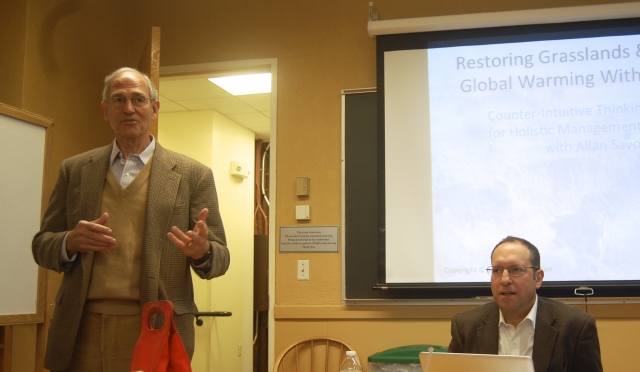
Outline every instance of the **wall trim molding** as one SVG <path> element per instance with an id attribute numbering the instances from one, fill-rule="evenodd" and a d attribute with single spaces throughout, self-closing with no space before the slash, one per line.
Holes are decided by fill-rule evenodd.
<path id="1" fill-rule="evenodd" d="M 274 317 L 275 321 L 292 320 L 339 320 L 343 319 L 382 320 L 420 319 L 426 320 L 450 319 L 453 315 L 472 308 L 479 305 L 399 305 L 362 306 L 324 305 L 314 305 L 310 306 L 298 305 L 275 305 L 274 310 Z M 640 319 L 640 304 L 636 303 L 628 304 L 594 304 L 588 303 L 586 307 L 582 304 L 571 303 L 571 305 L 586 311 L 596 318 L 631 318 Z"/>
<path id="2" fill-rule="evenodd" d="M 482 28 L 571 22 L 628 18 L 640 17 L 640 2 L 607 4 L 583 6 L 550 8 L 527 10 L 495 12 L 455 15 L 375 21 L 369 21 L 367 27 L 370 36 L 408 33 L 439 31 L 462 29 Z"/>

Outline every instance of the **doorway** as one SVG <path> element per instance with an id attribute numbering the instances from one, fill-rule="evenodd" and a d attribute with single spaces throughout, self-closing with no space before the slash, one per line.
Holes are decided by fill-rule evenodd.
<path id="1" fill-rule="evenodd" d="M 260 177 L 261 164 L 255 149 L 268 147 L 268 159 L 269 176 L 275 181 L 269 183 L 267 201 L 275 206 L 275 183 L 276 59 L 160 67 L 160 109 L 158 129 L 158 139 L 163 146 L 199 160 L 213 169 L 221 212 L 231 256 L 231 264 L 228 272 L 222 277 L 206 282 L 194 276 L 195 299 L 200 312 L 231 312 L 229 317 L 200 317 L 202 325 L 196 327 L 196 347 L 192 364 L 194 371 L 258 371 L 254 358 L 254 345 L 260 338 L 256 330 L 274 315 L 255 312 L 254 263 L 254 222 L 255 209 L 254 198 L 255 177 Z M 272 72 L 272 91 L 267 97 L 260 95 L 237 97 L 218 91 L 206 78 L 242 73 L 266 71 Z M 274 230 L 273 223 L 269 227 L 266 265 L 273 265 Z M 231 171 L 231 162 L 251 170 L 246 178 Z M 273 222 L 274 210 L 268 210 L 268 220 Z M 262 359 L 272 353 L 263 352 L 255 355 Z M 272 287 L 272 270 L 266 269 Z M 261 364 L 268 367 L 268 360 Z M 260 141 L 264 146 L 255 146 Z"/>

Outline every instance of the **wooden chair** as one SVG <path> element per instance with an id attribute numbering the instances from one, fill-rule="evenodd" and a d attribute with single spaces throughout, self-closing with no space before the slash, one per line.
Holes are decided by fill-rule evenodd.
<path id="1" fill-rule="evenodd" d="M 286 348 L 278 357 L 275 362 L 273 372 L 314 372 L 315 370 L 327 372 L 338 372 L 341 363 L 345 357 L 346 351 L 354 349 L 344 341 L 333 337 L 312 337 L 297 342 Z"/>

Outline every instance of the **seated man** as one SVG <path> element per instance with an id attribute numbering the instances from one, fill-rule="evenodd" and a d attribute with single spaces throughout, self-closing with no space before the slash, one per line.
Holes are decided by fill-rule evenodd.
<path id="1" fill-rule="evenodd" d="M 453 316 L 451 327 L 452 338 L 448 352 L 509 355 L 523 355 L 532 357 L 536 372 L 599 372 L 603 370 L 601 361 L 599 341 L 595 321 L 592 316 L 578 309 L 554 300 L 538 297 L 536 291 L 542 284 L 544 273 L 540 266 L 540 255 L 538 249 L 531 243 L 523 239 L 510 236 L 498 243 L 491 254 L 491 267 L 487 269 L 491 276 L 491 290 L 495 301 Z"/>

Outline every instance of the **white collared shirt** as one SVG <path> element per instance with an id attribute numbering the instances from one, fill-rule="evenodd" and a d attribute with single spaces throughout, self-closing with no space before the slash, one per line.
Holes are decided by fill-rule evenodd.
<path id="1" fill-rule="evenodd" d="M 117 141 L 114 139 L 110 160 L 110 169 L 123 188 L 125 188 L 134 180 L 150 159 L 154 152 L 156 143 L 154 137 L 150 135 L 151 139 L 150 144 L 139 154 L 129 154 L 127 159 L 123 159 L 121 151 L 117 145 Z"/>
<path id="2" fill-rule="evenodd" d="M 517 329 L 513 326 L 505 322 L 502 311 L 499 312 L 499 334 L 498 355 L 518 355 L 531 357 L 533 352 L 534 337 L 538 302 L 537 294 L 534 304 L 527 316 L 518 324 Z"/>

